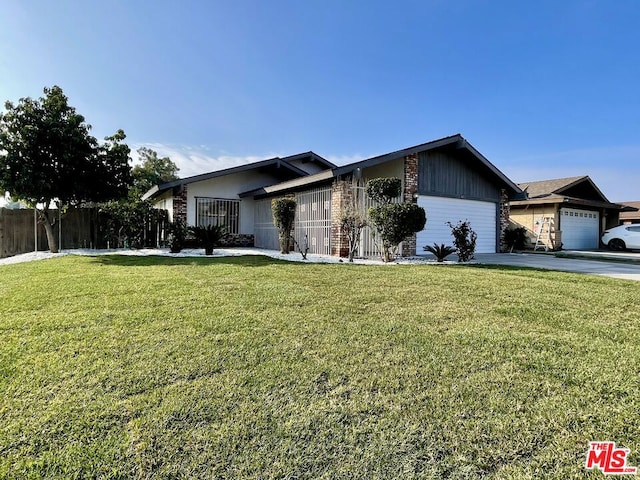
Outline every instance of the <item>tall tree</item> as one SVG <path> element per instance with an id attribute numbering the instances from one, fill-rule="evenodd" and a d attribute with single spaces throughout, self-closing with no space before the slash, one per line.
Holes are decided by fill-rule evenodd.
<path id="1" fill-rule="evenodd" d="M 105 143 L 101 144 L 89 133 L 91 128 L 69 103 L 61 87 L 44 88 L 44 96 L 38 99 L 21 98 L 17 104 L 7 101 L 4 113 L 0 113 L 0 189 L 8 191 L 15 198 L 19 198 L 38 210 L 40 220 L 44 225 L 50 250 L 57 253 L 58 246 L 53 227 L 53 217 L 50 207 L 54 203 L 59 209 L 84 202 L 98 202 L 126 196 L 131 181 L 130 148 L 124 143 L 125 135 L 121 129 L 112 136 L 105 138 Z"/>
<path id="2" fill-rule="evenodd" d="M 130 197 L 134 199 L 139 198 L 151 188 L 156 185 L 178 179 L 177 173 L 179 169 L 175 163 L 168 157 L 159 158 L 157 152 L 147 147 L 140 147 L 137 151 L 142 164 L 134 166 L 132 170 L 133 184 L 130 193 Z"/>

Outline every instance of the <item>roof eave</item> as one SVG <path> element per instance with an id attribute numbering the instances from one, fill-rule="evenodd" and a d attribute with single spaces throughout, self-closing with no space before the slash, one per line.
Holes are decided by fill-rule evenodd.
<path id="1" fill-rule="evenodd" d="M 456 143 L 464 139 L 459 133 L 455 135 L 412 147 L 392 152 L 353 163 L 334 169 L 335 176 L 341 176 L 352 172 L 359 168 L 366 168 L 375 166 L 385 162 L 409 155 L 437 148 Z"/>
<path id="2" fill-rule="evenodd" d="M 624 211 L 624 206 L 619 204 L 608 202 L 604 202 L 582 199 L 571 197 L 562 197 L 560 198 L 548 197 L 546 198 L 538 198 L 523 200 L 510 201 L 510 206 L 529 206 L 545 204 L 569 204 L 594 207 L 612 210 Z"/>
<path id="3" fill-rule="evenodd" d="M 229 168 L 192 176 L 158 185 L 151 188 L 143 197 L 143 199 L 151 198 L 159 194 L 172 188 L 198 182 L 233 174 L 239 173 L 269 166 L 274 165 L 278 168 L 285 168 L 301 177 L 308 176 L 308 173 L 297 167 L 278 157 L 275 157 L 270 159 Z"/>
<path id="4" fill-rule="evenodd" d="M 299 159 L 309 158 L 313 161 L 317 162 L 327 167 L 327 169 L 331 169 L 336 168 L 336 165 L 319 155 L 312 151 L 302 153 L 293 155 L 281 158 L 285 161 L 291 161 Z"/>
<path id="5" fill-rule="evenodd" d="M 239 195 L 241 198 L 254 196 L 253 197 L 270 195 L 283 194 L 304 187 L 318 183 L 325 183 L 335 177 L 333 170 L 328 169 L 321 172 L 296 179 L 291 180 L 270 186 L 268 186 L 240 193 Z"/>
<path id="6" fill-rule="evenodd" d="M 149 189 L 141 198 L 143 201 L 152 198 L 158 194 L 160 193 L 160 189 L 158 185 L 155 185 Z"/>

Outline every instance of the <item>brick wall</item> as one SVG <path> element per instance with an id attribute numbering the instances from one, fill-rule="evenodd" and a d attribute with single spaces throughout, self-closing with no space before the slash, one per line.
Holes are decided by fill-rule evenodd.
<path id="1" fill-rule="evenodd" d="M 182 220 L 186 225 L 187 221 L 187 185 L 183 185 L 181 192 L 173 196 L 173 221 Z"/>
<path id="2" fill-rule="evenodd" d="M 349 253 L 349 247 L 348 240 L 341 228 L 340 221 L 340 217 L 344 207 L 350 202 L 352 193 L 349 182 L 343 181 L 337 181 L 332 185 L 331 206 L 331 255 L 335 256 L 346 257 Z"/>
<path id="3" fill-rule="evenodd" d="M 418 155 L 416 154 L 405 156 L 404 161 L 404 177 L 403 182 L 404 186 L 403 195 L 403 201 L 406 203 L 417 203 L 418 181 Z M 414 234 L 402 242 L 402 256 L 416 256 L 416 234 Z"/>
<path id="4" fill-rule="evenodd" d="M 254 234 L 229 234 L 220 242 L 220 246 L 225 247 L 254 247 Z"/>
<path id="5" fill-rule="evenodd" d="M 509 198 L 506 190 L 502 189 L 500 193 L 499 212 L 499 220 L 500 228 L 499 232 L 500 236 L 499 241 L 499 252 L 506 252 L 508 249 L 505 240 L 505 230 L 509 227 L 510 209 Z"/>

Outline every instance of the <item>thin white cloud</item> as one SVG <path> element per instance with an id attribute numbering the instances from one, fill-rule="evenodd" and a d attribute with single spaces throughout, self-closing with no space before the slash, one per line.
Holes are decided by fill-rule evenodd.
<path id="1" fill-rule="evenodd" d="M 217 155 L 211 154 L 206 146 L 191 147 L 170 145 L 158 143 L 145 143 L 131 146 L 134 165 L 140 162 L 136 150 L 141 147 L 147 147 L 157 152 L 160 157 L 169 157 L 179 168 L 179 176 L 182 178 L 218 170 L 229 168 L 276 157 L 283 157 L 289 154 L 273 153 L 262 155 L 236 156 L 222 153 Z M 359 161 L 369 157 L 359 154 L 343 155 L 325 156 L 326 159 L 339 166 Z"/>
<path id="2" fill-rule="evenodd" d="M 175 162 L 179 169 L 178 175 L 182 178 L 188 177 L 200 174 L 234 167 L 275 157 L 276 155 L 257 156 L 255 155 L 243 156 L 221 155 L 216 156 L 205 152 L 205 148 L 182 147 L 156 143 L 143 144 L 132 146 L 132 156 L 134 164 L 139 163 L 139 159 L 136 150 L 141 147 L 147 147 L 157 152 L 160 157 L 168 157 Z"/>

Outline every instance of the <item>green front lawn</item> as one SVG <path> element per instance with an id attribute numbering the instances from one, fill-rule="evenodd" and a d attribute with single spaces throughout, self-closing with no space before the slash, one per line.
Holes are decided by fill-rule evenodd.
<path id="1" fill-rule="evenodd" d="M 527 269 L 450 266 L 380 266 L 292 264 L 261 257 L 214 259 L 182 259 L 108 256 L 104 257 L 71 257 L 0 267 L 0 478 L 327 478 L 585 478 L 584 459 L 590 440 L 610 440 L 631 450 L 630 465 L 640 466 L 640 285 L 634 282 Z"/>

